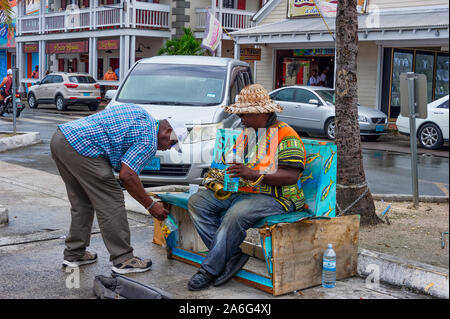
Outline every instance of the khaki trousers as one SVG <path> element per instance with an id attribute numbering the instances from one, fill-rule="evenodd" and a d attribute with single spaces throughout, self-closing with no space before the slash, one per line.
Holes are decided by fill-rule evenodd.
<path id="1" fill-rule="evenodd" d="M 90 242 L 91 232 L 95 211 L 102 236 L 105 245 L 110 254 L 110 260 L 115 264 L 121 263 L 133 256 L 133 249 L 130 244 L 130 231 L 124 201 L 123 191 L 114 176 L 109 161 L 103 158 L 90 158 L 79 154 L 68 142 L 58 128 L 51 140 L 50 147 L 52 156 L 65 184 L 71 207 L 71 223 L 69 233 L 65 241 L 66 247 L 64 254 L 64 260 L 74 261 L 82 257 Z"/>

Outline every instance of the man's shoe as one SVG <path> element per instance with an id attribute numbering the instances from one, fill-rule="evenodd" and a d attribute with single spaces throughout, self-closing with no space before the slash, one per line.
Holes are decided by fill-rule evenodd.
<path id="1" fill-rule="evenodd" d="M 209 273 L 205 270 L 206 269 L 200 268 L 196 274 L 194 274 L 188 283 L 188 289 L 192 291 L 197 291 L 206 288 L 213 282 L 215 278 L 216 277 Z"/>
<path id="2" fill-rule="evenodd" d="M 80 266 L 83 265 L 94 263 L 97 261 L 97 254 L 86 251 L 85 250 L 84 256 L 74 261 L 72 261 L 64 260 L 62 264 L 64 268 L 65 267 L 68 267 L 75 268 Z"/>
<path id="3" fill-rule="evenodd" d="M 138 257 L 133 257 L 129 259 L 122 263 L 117 264 L 112 267 L 112 272 L 119 274 L 136 273 L 144 272 L 149 271 L 152 265 L 152 261 L 150 259 L 146 260 L 143 260 Z"/>
<path id="4" fill-rule="evenodd" d="M 241 252 L 238 253 L 232 256 L 226 264 L 224 272 L 214 281 L 213 285 L 215 286 L 219 286 L 224 284 L 234 277 L 239 271 L 246 263 L 248 260 L 250 256 Z"/>

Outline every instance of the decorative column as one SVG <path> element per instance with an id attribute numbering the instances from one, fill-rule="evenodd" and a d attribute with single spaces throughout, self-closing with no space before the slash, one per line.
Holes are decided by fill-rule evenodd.
<path id="1" fill-rule="evenodd" d="M 234 45 L 234 59 L 235 59 L 239 60 L 240 58 L 240 44 L 238 44 L 235 40 Z"/>
<path id="2" fill-rule="evenodd" d="M 120 80 L 122 80 L 128 71 L 130 67 L 130 37 L 129 35 L 125 35 L 124 38 L 124 67 L 123 72 L 121 69 L 121 75 Z"/>
<path id="3" fill-rule="evenodd" d="M 39 43 L 39 79 L 42 80 L 45 75 L 45 73 L 47 69 L 46 52 L 46 45 L 45 40 L 40 40 Z"/>
<path id="4" fill-rule="evenodd" d="M 89 40 L 89 74 L 96 80 L 97 80 L 98 58 L 98 51 L 97 46 L 98 38 L 94 37 L 90 37 Z"/>
<path id="5" fill-rule="evenodd" d="M 130 68 L 134 65 L 136 58 L 135 59 L 136 55 L 135 53 L 136 51 L 136 36 L 134 35 L 130 37 L 130 57 L 129 68 Z"/>

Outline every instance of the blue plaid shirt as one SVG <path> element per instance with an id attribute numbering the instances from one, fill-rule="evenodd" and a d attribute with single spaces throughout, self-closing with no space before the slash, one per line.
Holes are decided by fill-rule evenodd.
<path id="1" fill-rule="evenodd" d="M 93 158 L 102 157 L 108 159 L 113 167 L 119 171 L 123 162 L 138 174 L 139 174 L 155 154 L 157 150 L 158 121 L 153 118 L 142 108 L 134 104 L 114 105 L 105 110 L 90 116 L 63 124 L 58 126 L 71 146 L 80 154 L 84 156 Z"/>

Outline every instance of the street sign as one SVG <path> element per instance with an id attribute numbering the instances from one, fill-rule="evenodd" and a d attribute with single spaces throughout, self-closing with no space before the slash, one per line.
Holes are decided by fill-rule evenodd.
<path id="1" fill-rule="evenodd" d="M 401 115 L 405 117 L 409 117 L 410 115 L 409 103 L 408 94 L 408 79 L 413 79 L 414 83 L 415 111 L 415 118 L 421 118 L 423 119 L 427 117 L 427 106 L 428 102 L 427 93 L 427 80 L 425 74 L 416 74 L 413 72 L 409 72 L 405 73 L 400 73 L 400 93 Z"/>
<path id="2" fill-rule="evenodd" d="M 419 202 L 418 179 L 417 152 L 416 123 L 416 118 L 427 118 L 427 85 L 426 76 L 422 74 L 415 74 L 414 72 L 400 73 L 400 94 L 401 112 L 402 116 L 409 117 L 410 138 L 411 158 L 412 189 L 414 206 L 417 207 Z"/>

